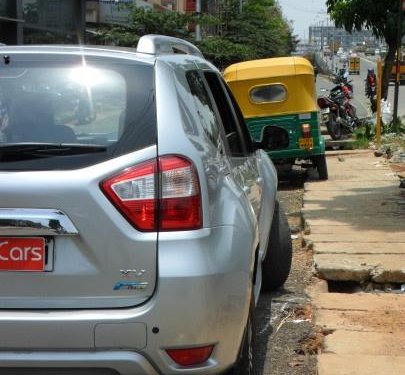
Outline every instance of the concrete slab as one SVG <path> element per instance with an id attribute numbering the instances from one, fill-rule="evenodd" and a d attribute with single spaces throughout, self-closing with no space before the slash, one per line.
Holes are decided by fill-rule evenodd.
<path id="1" fill-rule="evenodd" d="M 332 234 L 346 236 L 355 236 L 358 234 L 360 234 L 362 238 L 368 240 L 365 242 L 385 242 L 389 239 L 392 234 L 396 241 L 396 242 L 405 243 L 405 235 L 404 224 L 397 222 L 397 226 L 385 226 L 378 230 L 374 230 L 364 229 L 359 233 L 359 230 L 351 225 L 343 226 L 314 226 L 311 230 L 311 234 Z"/>
<path id="2" fill-rule="evenodd" d="M 364 243 L 342 242 L 328 242 L 326 243 L 314 243 L 312 248 L 315 254 L 387 254 L 385 255 L 394 254 L 405 254 L 405 243 L 388 243 L 374 242 Z"/>
<path id="3" fill-rule="evenodd" d="M 383 375 L 387 374 L 392 375 L 401 375 L 405 374 L 405 357 L 385 356 L 361 355 L 345 355 L 323 354 L 318 357 L 318 375 Z"/>
<path id="4" fill-rule="evenodd" d="M 308 183 L 304 183 L 304 191 L 307 192 L 313 191 L 317 192 L 324 191 L 342 191 L 343 189 L 347 189 L 347 183 L 344 181 L 340 181 L 335 178 L 333 181 L 315 181 Z M 356 181 L 350 181 L 350 189 L 360 188 L 369 189 L 381 187 L 392 186 L 392 182 L 396 179 L 393 177 L 388 180 L 383 176 L 378 179 L 369 177 L 365 179 L 359 179 Z"/>
<path id="5" fill-rule="evenodd" d="M 329 353 L 349 355 L 364 355 L 404 356 L 405 352 L 405 335 L 395 332 L 390 333 L 347 331 L 340 330 L 324 337 L 323 353 Z"/>
<path id="6" fill-rule="evenodd" d="M 378 283 L 405 283 L 405 197 L 399 188 L 399 179 L 390 169 L 384 159 L 376 159 L 371 153 L 358 155 L 327 156 L 328 168 L 331 178 L 327 181 L 310 182 L 305 185 L 303 216 L 306 225 L 311 231 L 305 238 L 312 243 L 314 254 L 314 269 L 318 277 L 328 280 L 341 281 L 372 281 Z M 321 327 L 325 335 L 321 354 L 318 357 L 318 375 L 405 375 L 405 293 L 326 293 L 321 290 L 313 299 L 315 324 Z"/>
<path id="7" fill-rule="evenodd" d="M 369 200 L 370 198 L 381 199 L 386 199 L 386 197 L 381 197 L 380 191 L 376 191 L 376 186 L 370 184 L 370 186 L 365 188 L 363 187 L 356 186 L 353 188 L 347 188 L 343 190 L 336 189 L 335 191 L 325 191 L 319 190 L 307 191 L 305 195 L 305 200 L 310 202 L 310 201 L 315 199 L 328 200 L 328 198 L 342 197 L 355 196 L 361 199 Z M 397 185 L 393 186 L 391 182 L 382 187 L 385 193 L 390 193 L 394 195 L 398 194 Z"/>
<path id="8" fill-rule="evenodd" d="M 399 311 L 403 313 L 405 318 L 405 294 L 375 293 L 358 293 L 354 294 L 336 293 L 321 293 L 314 298 L 313 302 L 316 309 L 328 310 L 332 310 L 334 309 L 343 311 L 346 310 L 354 310 L 371 312 L 372 311 Z"/>
<path id="9" fill-rule="evenodd" d="M 356 186 L 353 188 L 347 188 L 343 191 L 338 189 L 334 191 L 329 190 L 325 191 L 319 190 L 307 191 L 304 198 L 304 205 L 312 202 L 313 201 L 328 201 L 339 198 L 342 199 L 342 203 L 346 202 L 348 206 L 352 203 L 348 200 L 355 196 L 360 201 L 391 201 L 402 200 L 405 198 L 400 196 L 397 184 L 393 185 L 391 181 L 391 183 L 378 188 L 375 185 L 367 187 L 361 186 L 362 187 Z"/>
<path id="10" fill-rule="evenodd" d="M 385 232 L 381 231 L 379 237 L 368 237 L 362 233 L 359 229 L 357 232 L 353 232 L 346 235 L 342 233 L 328 233 L 312 234 L 307 236 L 311 241 L 316 242 L 348 242 L 371 243 L 377 242 L 382 243 L 404 243 L 405 241 L 403 232 Z"/>
<path id="11" fill-rule="evenodd" d="M 321 293 L 314 297 L 314 311 L 315 323 L 328 333 L 323 342 L 322 354 L 318 356 L 318 375 L 366 375 L 405 374 L 405 295 L 382 293 L 359 293 L 353 294 L 331 293 Z"/>
<path id="12" fill-rule="evenodd" d="M 338 281 L 358 281 L 358 282 L 370 280 L 377 283 L 405 283 L 405 254 L 354 254 L 314 254 L 314 269 L 317 277 L 329 280 Z"/>
<path id="13" fill-rule="evenodd" d="M 359 217 L 357 214 L 356 219 L 356 225 L 360 227 L 378 228 L 384 230 L 390 230 L 392 226 L 394 228 L 398 228 L 398 219 L 389 215 L 384 215 L 380 213 L 378 216 Z M 325 219 L 318 219 L 317 213 L 312 213 L 308 210 L 305 219 L 305 223 L 310 227 L 312 233 L 315 226 L 344 226 L 349 227 L 352 225 L 349 221 L 347 215 L 343 214 L 339 215 L 334 214 L 333 218 Z M 385 223 L 381 224 L 382 220 L 383 218 Z M 399 229 L 403 229 L 403 225 L 401 225 Z M 350 216 L 354 218 L 354 215 Z"/>
<path id="14" fill-rule="evenodd" d="M 391 311 L 386 310 L 382 311 L 373 311 L 371 314 L 370 310 L 364 311 L 359 311 L 355 310 L 351 311 L 343 310 L 320 310 L 315 313 L 317 325 L 327 330 L 331 330 L 337 332 L 340 330 L 346 331 L 365 332 L 381 332 L 379 333 L 405 332 L 405 319 L 404 312 L 395 310 Z"/>

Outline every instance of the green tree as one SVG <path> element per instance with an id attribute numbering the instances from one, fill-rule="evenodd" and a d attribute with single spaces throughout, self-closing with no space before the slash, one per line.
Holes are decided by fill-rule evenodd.
<path id="1" fill-rule="evenodd" d="M 382 86 L 382 94 L 385 99 L 387 97 L 389 80 L 390 75 L 394 61 L 397 48 L 397 34 L 398 32 L 397 23 L 399 8 L 399 0 L 327 0 L 326 2 L 329 13 L 338 26 L 343 27 L 348 31 L 360 30 L 364 27 L 370 30 L 376 37 L 384 39 L 387 44 L 388 48 L 384 63 Z"/>
<path id="2" fill-rule="evenodd" d="M 125 5 L 129 10 L 129 20 L 128 24 L 119 24 L 98 28 L 99 41 L 109 44 L 131 47 L 135 47 L 140 37 L 147 34 L 158 34 L 178 37 L 188 39 L 192 38 L 188 26 L 196 22 L 196 16 L 192 14 L 187 14 L 168 11 L 153 11 L 131 5 Z"/>
<path id="3" fill-rule="evenodd" d="M 245 60 L 287 55 L 294 49 L 297 42 L 292 34 L 290 25 L 283 17 L 280 9 L 276 0 L 246 0 L 243 4 L 242 13 L 240 7 L 240 0 L 215 0 L 208 3 L 209 7 L 206 13 L 201 15 L 172 12 L 156 12 L 130 6 L 130 19 L 128 25 L 117 25 L 100 29 L 98 34 L 103 42 L 126 46 L 136 46 L 140 36 L 147 34 L 158 34 L 179 37 L 195 43 L 194 38 L 193 26 L 197 23 L 201 25 L 204 37 L 201 42 L 197 44 L 205 56 L 221 69 L 230 64 Z"/>
<path id="4" fill-rule="evenodd" d="M 212 11 L 213 16 L 218 20 L 216 27 L 215 35 L 226 40 L 226 46 L 231 44 L 246 52 L 231 62 L 240 61 L 247 58 L 252 59 L 289 55 L 295 48 L 297 41 L 293 35 L 290 24 L 283 18 L 281 10 L 278 4 L 275 0 L 247 0 L 243 2 L 243 7 L 241 12 L 240 0 L 216 0 L 215 5 Z"/>

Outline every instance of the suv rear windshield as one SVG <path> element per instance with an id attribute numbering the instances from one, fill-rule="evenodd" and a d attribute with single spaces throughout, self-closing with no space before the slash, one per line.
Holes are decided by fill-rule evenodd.
<path id="1" fill-rule="evenodd" d="M 33 170 L 74 169 L 88 166 L 127 153 L 156 144 L 156 123 L 153 66 L 139 61 L 95 56 L 10 54 L 4 55 L 0 65 L 0 170 Z"/>

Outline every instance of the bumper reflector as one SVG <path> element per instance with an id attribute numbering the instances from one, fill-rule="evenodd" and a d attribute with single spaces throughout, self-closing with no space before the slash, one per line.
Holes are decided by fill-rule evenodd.
<path id="1" fill-rule="evenodd" d="M 209 346 L 199 347 L 194 348 L 178 349 L 166 349 L 167 353 L 173 361 L 182 366 L 191 366 L 195 365 L 200 364 L 207 361 L 211 355 L 214 347 L 213 344 Z"/>

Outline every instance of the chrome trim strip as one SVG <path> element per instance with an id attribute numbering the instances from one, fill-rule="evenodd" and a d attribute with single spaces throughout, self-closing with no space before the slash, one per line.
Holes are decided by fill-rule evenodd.
<path id="1" fill-rule="evenodd" d="M 35 209 L 13 208 L 0 208 L 0 235 L 37 235 L 41 236 L 52 235 L 78 235 L 78 231 L 66 214 L 61 211 L 54 209 Z"/>

